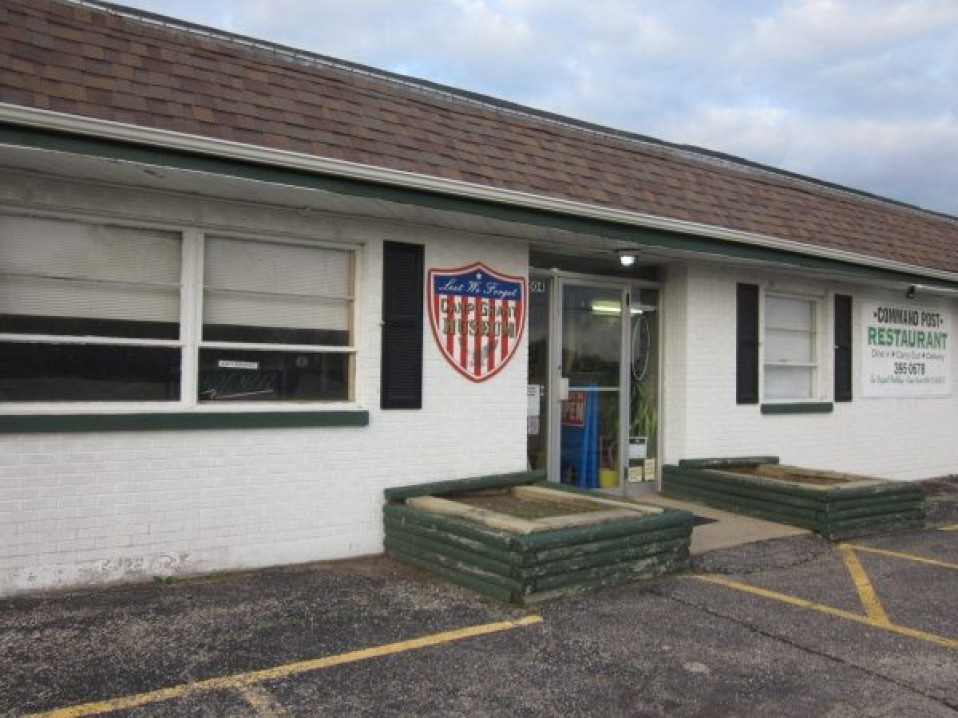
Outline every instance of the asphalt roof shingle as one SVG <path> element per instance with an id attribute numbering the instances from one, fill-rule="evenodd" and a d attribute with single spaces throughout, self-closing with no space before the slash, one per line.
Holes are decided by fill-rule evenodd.
<path id="1" fill-rule="evenodd" d="M 320 156 L 755 233 L 950 272 L 958 272 L 958 219 L 735 161 L 562 121 L 540 114 L 478 101 L 468 93 L 440 92 L 434 87 L 316 61 L 308 62 L 224 36 L 206 36 L 187 27 L 168 26 L 101 9 L 53 0 L 6 0 L 0 8 L 0 46 L 5 60 L 0 67 L 0 98 L 2 102 Z"/>

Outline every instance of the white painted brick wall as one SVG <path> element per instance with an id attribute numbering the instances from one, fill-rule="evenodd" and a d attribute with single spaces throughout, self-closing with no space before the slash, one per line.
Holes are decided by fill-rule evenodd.
<path id="1" fill-rule="evenodd" d="M 382 240 L 425 243 L 427 268 L 459 266 L 480 260 L 508 274 L 527 275 L 528 253 L 524 243 L 378 221 L 303 215 L 290 211 L 269 211 L 242 204 L 201 203 L 169 196 L 12 177 L 1 183 L 0 202 L 110 213 L 210 227 L 279 228 L 296 236 L 363 243 L 356 319 L 358 330 L 357 388 L 359 405 L 370 410 L 369 427 L 270 430 L 0 435 L 0 595 L 43 588 L 146 578 L 152 575 L 228 570 L 369 554 L 382 551 L 381 507 L 384 487 L 525 469 L 526 352 L 522 345 L 506 369 L 480 385 L 465 379 L 443 360 L 427 327 L 424 339 L 424 407 L 418 411 L 381 411 L 379 407 Z"/>
<path id="2" fill-rule="evenodd" d="M 381 506 L 384 487 L 525 468 L 526 348 L 523 344 L 507 369 L 481 385 L 468 381 L 446 364 L 428 331 L 424 339 L 424 408 L 420 411 L 379 411 L 381 243 L 384 239 L 425 243 L 427 267 L 453 267 L 480 259 L 509 275 L 527 273 L 527 249 L 522 242 L 371 220 L 263 209 L 249 204 L 194 201 L 162 194 L 11 176 L 0 178 L 0 205 L 65 209 L 83 215 L 104 214 L 220 230 L 280 230 L 294 236 L 360 243 L 363 247 L 356 319 L 358 329 L 357 400 L 370 411 L 370 426 L 359 428 L 0 436 L 0 594 L 43 588 L 143 578 L 156 574 L 205 572 L 369 554 L 381 551 Z M 790 463 L 911 479 L 958 472 L 958 400 L 948 399 L 881 400 L 856 398 L 827 415 L 762 416 L 758 407 L 735 405 L 735 281 L 791 281 L 786 277 L 695 266 L 669 268 L 664 294 L 665 394 L 662 398 L 665 462 L 696 456 L 775 454 Z M 812 282 L 811 289 L 847 292 L 859 299 L 886 296 L 873 288 Z"/>
<path id="3" fill-rule="evenodd" d="M 684 370 L 684 376 L 666 378 L 666 463 L 673 463 L 682 458 L 747 455 L 777 455 L 786 463 L 902 479 L 917 479 L 958 473 L 958 397 L 901 399 L 862 398 L 858 377 L 860 357 L 858 302 L 870 299 L 901 301 L 903 292 L 862 284 L 850 285 L 814 280 L 797 280 L 784 275 L 693 266 L 677 273 L 679 280 L 666 289 L 667 340 L 679 362 L 666 361 L 669 374 Z M 735 405 L 735 317 L 736 285 L 740 281 L 767 285 L 773 281 L 778 288 L 852 294 L 856 303 L 853 311 L 854 363 L 854 400 L 849 403 L 836 403 L 831 414 L 762 415 L 758 405 Z M 949 309 L 953 319 L 958 318 L 958 302 L 924 297 L 921 302 Z M 826 400 L 832 400 L 831 351 L 823 367 Z M 953 383 L 958 379 L 958 351 L 951 349 Z M 832 326 L 827 324 L 823 338 L 830 347 Z M 675 314 L 685 318 L 684 324 L 670 324 Z"/>

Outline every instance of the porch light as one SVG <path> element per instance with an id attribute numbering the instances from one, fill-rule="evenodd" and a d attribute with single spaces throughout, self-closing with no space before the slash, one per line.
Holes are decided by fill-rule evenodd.
<path id="1" fill-rule="evenodd" d="M 617 253 L 621 267 L 631 267 L 637 262 L 637 255 L 634 250 L 626 249 L 618 249 Z"/>

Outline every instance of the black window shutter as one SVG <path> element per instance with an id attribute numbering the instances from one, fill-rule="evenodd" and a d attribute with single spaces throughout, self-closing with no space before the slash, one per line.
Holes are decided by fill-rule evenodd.
<path id="1" fill-rule="evenodd" d="M 381 383 L 381 409 L 420 409 L 422 404 L 424 246 L 415 244 L 385 242 L 383 262 L 383 309 Z"/>
<path id="2" fill-rule="evenodd" d="M 736 361 L 736 403 L 741 404 L 756 404 L 759 400 L 758 392 L 759 380 L 759 286 L 750 284 L 737 284 L 737 312 L 736 335 L 737 346 Z"/>
<path id="3" fill-rule="evenodd" d="M 852 297 L 847 295 L 835 295 L 834 316 L 834 402 L 847 402 L 852 400 Z"/>

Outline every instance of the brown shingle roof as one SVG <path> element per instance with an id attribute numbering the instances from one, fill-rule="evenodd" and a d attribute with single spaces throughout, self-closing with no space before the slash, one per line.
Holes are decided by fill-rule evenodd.
<path id="1" fill-rule="evenodd" d="M 948 272 L 958 272 L 958 220 L 803 179 L 657 143 L 554 120 L 531 111 L 524 112 L 410 82 L 316 61 L 304 62 L 217 35 L 206 37 L 185 27 L 168 27 L 87 6 L 51 0 L 5 0 L 0 9 L 0 98 L 2 102 L 344 160 L 772 236 Z"/>

